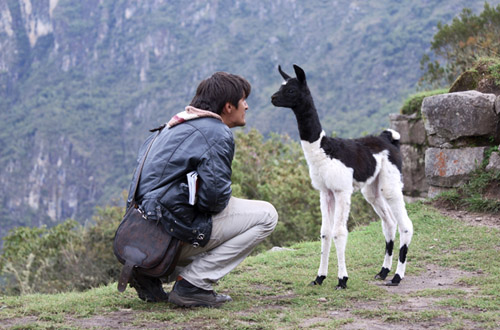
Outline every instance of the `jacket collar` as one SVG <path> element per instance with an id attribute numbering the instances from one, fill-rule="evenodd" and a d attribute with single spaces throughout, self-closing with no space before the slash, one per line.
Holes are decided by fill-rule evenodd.
<path id="1" fill-rule="evenodd" d="M 184 111 L 180 112 L 173 116 L 167 124 L 167 127 L 170 128 L 177 125 L 190 120 L 207 117 L 215 118 L 222 121 L 222 118 L 217 114 L 213 112 L 196 108 L 191 106 L 187 106 Z"/>

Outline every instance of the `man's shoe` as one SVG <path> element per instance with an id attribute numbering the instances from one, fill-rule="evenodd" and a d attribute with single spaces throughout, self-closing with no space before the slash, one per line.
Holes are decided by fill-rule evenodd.
<path id="1" fill-rule="evenodd" d="M 129 285 L 135 289 L 140 299 L 146 302 L 167 302 L 169 297 L 168 293 L 163 290 L 162 283 L 160 279 L 146 276 L 134 273 L 129 283 Z"/>
<path id="2" fill-rule="evenodd" d="M 204 290 L 193 285 L 186 280 L 182 279 L 177 281 L 169 295 L 169 299 L 168 301 L 181 307 L 219 307 L 224 303 L 232 301 L 232 298 L 228 295 L 218 294 L 211 290 Z"/>

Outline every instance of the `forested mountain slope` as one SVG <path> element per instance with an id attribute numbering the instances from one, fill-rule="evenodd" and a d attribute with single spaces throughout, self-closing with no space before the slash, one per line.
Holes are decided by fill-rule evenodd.
<path id="1" fill-rule="evenodd" d="M 414 91 L 420 74 L 419 61 L 428 48 L 438 21 L 448 22 L 466 6 L 478 13 L 483 7 L 483 0 L 417 1 L 382 0 L 366 1 L 308 1 L 288 0 L 241 1 L 93 0 L 80 1 L 60 0 L 0 0 L 0 207 L 0 237 L 14 225 L 54 224 L 71 216 L 82 221 L 91 215 L 96 205 L 122 202 L 121 192 L 126 189 L 135 163 L 136 151 L 150 128 L 164 122 L 190 102 L 199 81 L 218 70 L 244 75 L 253 85 L 247 123 L 264 133 L 275 132 L 296 135 L 296 123 L 290 111 L 273 108 L 268 100 L 282 81 L 276 69 L 279 63 L 289 72 L 293 63 L 301 65 L 306 71 L 325 130 L 347 137 L 374 132 L 388 125 L 387 115 L 398 110 L 404 98 Z M 494 6 L 500 1 L 489 1 Z"/>

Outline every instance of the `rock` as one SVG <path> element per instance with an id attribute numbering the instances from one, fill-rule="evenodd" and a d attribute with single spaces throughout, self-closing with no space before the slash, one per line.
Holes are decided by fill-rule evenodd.
<path id="1" fill-rule="evenodd" d="M 480 73 L 475 70 L 469 70 L 471 71 L 466 71 L 461 74 L 455 81 L 450 88 L 449 93 L 459 92 L 464 91 L 472 90 L 476 89 L 478 85 L 478 81 L 479 81 L 481 77 Z"/>
<path id="2" fill-rule="evenodd" d="M 409 115 L 397 114 L 390 114 L 390 128 L 399 132 L 401 136 L 401 150 L 403 161 L 403 180 L 404 186 L 403 190 L 406 196 L 420 197 L 425 196 L 428 188 L 425 178 L 424 161 L 424 155 L 423 146 L 426 141 L 426 136 L 423 121 L 417 118 L 416 114 Z"/>
<path id="3" fill-rule="evenodd" d="M 294 249 L 281 247 L 277 246 L 275 246 L 270 249 L 271 252 L 286 251 L 295 251 Z"/>
<path id="4" fill-rule="evenodd" d="M 467 147 L 469 148 L 455 149 L 429 148 L 425 153 L 425 173 L 428 183 L 433 186 L 444 187 L 456 187 L 464 183 L 468 179 L 470 174 L 479 167 L 484 159 L 485 147 Z"/>
<path id="5" fill-rule="evenodd" d="M 492 71 L 492 67 L 496 67 L 498 64 L 498 60 L 490 58 L 482 58 L 475 64 L 473 68 L 461 74 L 452 85 L 449 90 L 450 93 L 463 91 L 474 90 L 482 93 L 500 95 L 500 87 L 496 84 L 497 79 L 495 75 L 497 70 Z"/>
<path id="6" fill-rule="evenodd" d="M 486 168 L 486 171 L 500 171 L 500 154 L 497 152 L 493 152 L 490 157 L 489 162 Z"/>
<path id="7" fill-rule="evenodd" d="M 400 133 L 401 137 L 400 142 L 403 144 L 416 144 L 421 145 L 425 143 L 426 139 L 426 135 L 423 120 L 421 119 L 417 119 L 415 114 L 411 115 L 391 114 L 389 120 L 390 118 L 390 128 L 395 130 Z"/>
<path id="8" fill-rule="evenodd" d="M 437 196 L 442 193 L 452 190 L 454 188 L 448 188 L 432 186 L 429 186 L 427 198 L 433 198 Z"/>
<path id="9" fill-rule="evenodd" d="M 429 137 L 429 142 L 433 147 L 462 137 L 481 136 L 496 136 L 498 119 L 495 109 L 495 104 L 496 96 L 493 94 L 485 94 L 475 91 L 461 92 L 437 95 L 426 97 L 422 104 L 422 115 L 424 119 L 424 124 L 426 132 Z"/>
<path id="10" fill-rule="evenodd" d="M 425 175 L 425 154 L 423 150 L 412 145 L 402 144 L 400 148 L 403 160 L 403 180 L 404 186 L 403 191 L 405 195 L 416 196 L 420 196 L 425 195 L 428 189 L 428 186 Z"/>

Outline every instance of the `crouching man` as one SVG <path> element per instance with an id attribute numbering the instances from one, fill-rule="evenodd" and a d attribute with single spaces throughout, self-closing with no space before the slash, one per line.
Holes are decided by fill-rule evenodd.
<path id="1" fill-rule="evenodd" d="M 190 105 L 176 115 L 165 125 L 154 130 L 161 130 L 148 153 L 139 182 L 136 197 L 139 206 L 149 217 L 157 216 L 172 235 L 185 242 L 174 274 L 168 279 L 176 281 L 171 292 L 167 295 L 162 288 L 162 282 L 158 279 L 135 275 L 130 284 L 135 288 L 140 298 L 146 301 L 168 301 L 182 307 L 204 306 L 215 307 L 232 300 L 230 296 L 216 293 L 211 286 L 232 270 L 250 254 L 254 247 L 272 233 L 277 223 L 278 215 L 274 207 L 269 202 L 240 199 L 231 196 L 231 168 L 235 145 L 231 128 L 245 125 L 245 114 L 248 109 L 246 100 L 252 88 L 247 80 L 239 76 L 222 72 L 217 72 L 200 83 Z M 194 205 L 189 204 L 189 188 L 185 175 L 194 171 L 197 175 L 197 190 Z M 151 135 L 139 152 L 139 160 L 145 152 Z"/>

